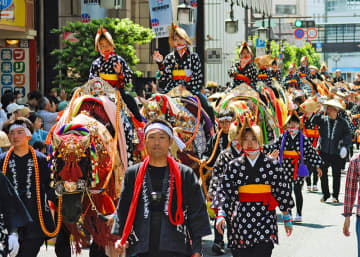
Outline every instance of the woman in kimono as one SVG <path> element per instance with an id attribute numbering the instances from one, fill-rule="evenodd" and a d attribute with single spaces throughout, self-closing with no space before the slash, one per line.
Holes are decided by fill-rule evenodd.
<path id="1" fill-rule="evenodd" d="M 242 44 L 239 51 L 239 56 L 240 60 L 231 67 L 228 72 L 229 76 L 234 80 L 232 85 L 232 89 L 239 85 L 243 83 L 245 83 L 250 86 L 254 88 L 256 84 L 257 80 L 257 72 L 256 68 L 253 63 L 253 54 L 247 42 L 246 41 L 242 43 Z"/>
<path id="2" fill-rule="evenodd" d="M 315 112 L 316 113 L 319 109 L 319 104 L 316 98 L 310 98 L 300 105 L 300 109 L 304 112 L 301 118 L 301 124 L 303 127 L 303 133 L 310 141 L 315 149 L 316 149 L 318 141 L 319 141 L 319 136 L 318 126 L 314 124 L 311 122 L 311 118 Z M 317 183 L 318 181 L 318 175 L 316 171 L 316 168 L 310 167 L 309 168 L 309 175 L 310 176 L 306 177 L 307 191 L 318 191 Z"/>
<path id="3" fill-rule="evenodd" d="M 309 166 L 316 168 L 319 177 L 323 174 L 320 168 L 323 163 L 323 161 L 316 151 L 307 137 L 303 135 L 301 123 L 300 119 L 294 111 L 285 122 L 284 126 L 285 132 L 272 144 L 265 146 L 265 152 L 271 152 L 275 150 L 279 150 L 280 163 L 284 170 L 284 175 L 288 182 L 294 186 L 295 199 L 297 212 L 295 222 L 302 222 L 302 210 L 303 204 L 302 187 L 304 182 L 303 178 L 310 174 L 302 174 L 301 163 L 304 161 Z"/>
<path id="4" fill-rule="evenodd" d="M 261 150 L 263 145 L 262 134 L 260 127 L 255 125 L 251 126 L 249 120 L 246 119 L 239 135 L 240 140 L 243 152 L 241 156 L 230 162 L 215 196 L 213 203 L 213 208 L 220 208 L 217 219 L 217 229 L 222 234 L 225 224 L 225 219 L 228 225 L 228 245 L 234 257 L 258 256 L 267 257 L 271 256 L 274 243 L 278 243 L 278 230 L 275 209 L 277 205 L 283 214 L 283 218 L 287 235 L 290 236 L 292 229 L 292 223 L 288 210 L 294 206 L 291 196 L 290 187 L 284 176 L 278 161 L 265 155 Z"/>

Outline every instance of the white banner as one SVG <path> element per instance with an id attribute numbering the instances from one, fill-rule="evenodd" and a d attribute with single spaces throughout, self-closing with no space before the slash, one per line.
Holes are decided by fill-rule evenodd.
<path id="1" fill-rule="evenodd" d="M 169 35 L 169 30 L 171 26 L 171 22 L 173 21 L 172 7 L 171 0 L 149 0 L 150 15 L 151 19 L 151 24 L 152 28 L 156 34 L 156 38 L 168 37 Z"/>

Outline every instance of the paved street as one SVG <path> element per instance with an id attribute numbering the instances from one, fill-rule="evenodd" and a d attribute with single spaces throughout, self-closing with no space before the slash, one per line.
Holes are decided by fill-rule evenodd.
<path id="1" fill-rule="evenodd" d="M 340 214 L 343 212 L 343 203 L 335 205 L 330 203 L 325 204 L 320 203 L 321 193 L 308 193 L 304 190 L 303 222 L 294 226 L 293 234 L 288 238 L 285 234 L 282 222 L 279 222 L 279 229 L 280 245 L 275 246 L 273 253 L 273 257 L 356 257 L 356 240 L 354 224 L 355 224 L 354 216 L 351 221 L 351 238 L 346 238 L 342 233 L 342 227 L 344 219 Z M 211 248 L 213 236 L 205 238 L 204 246 L 205 250 L 205 256 L 214 256 L 211 251 Z M 40 256 L 47 257 L 51 257 L 56 256 L 53 247 L 49 246 L 47 251 L 43 246 Z M 341 189 L 340 201 L 343 202 L 344 196 L 345 174 L 342 174 Z M 84 250 L 79 257 L 83 257 L 88 256 L 88 251 Z M 227 248 L 227 253 L 224 257 L 232 256 Z M 331 183 L 332 178 L 329 179 Z M 320 186 L 320 182 L 317 184 Z"/>

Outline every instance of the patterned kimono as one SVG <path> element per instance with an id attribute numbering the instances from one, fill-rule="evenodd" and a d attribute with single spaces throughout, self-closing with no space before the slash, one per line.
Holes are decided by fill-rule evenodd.
<path id="1" fill-rule="evenodd" d="M 272 78 L 276 79 L 280 84 L 282 81 L 282 74 L 281 70 L 279 70 L 273 71 L 272 69 L 271 74 L 271 78 Z"/>
<path id="2" fill-rule="evenodd" d="M 318 130 L 317 125 L 313 124 L 310 120 L 311 120 L 311 116 L 310 118 L 305 117 L 305 115 L 303 115 L 301 119 L 301 121 L 303 125 L 304 128 L 303 133 L 309 140 L 315 149 L 316 149 L 318 140 L 320 135 Z"/>
<path id="3" fill-rule="evenodd" d="M 294 74 L 289 73 L 285 78 L 283 84 L 286 89 L 287 89 L 291 86 L 295 86 L 296 89 L 300 89 L 298 88 L 302 87 L 302 83 L 300 78 L 298 74 L 296 73 L 292 73 Z"/>
<path id="4" fill-rule="evenodd" d="M 230 147 L 220 153 L 216 161 L 212 171 L 212 176 L 209 187 L 209 192 L 214 198 L 216 193 L 216 191 L 221 188 L 220 187 L 221 182 L 224 175 L 228 168 L 230 162 L 241 155 L 241 151 L 239 151 L 231 145 Z"/>
<path id="5" fill-rule="evenodd" d="M 133 74 L 133 73 L 123 58 L 119 56 L 114 54 L 113 56 L 112 54 L 106 62 L 105 59 L 102 55 L 95 60 L 93 62 L 90 69 L 89 80 L 90 80 L 96 77 L 101 77 L 107 80 L 105 75 L 111 75 L 118 76 L 119 80 L 110 80 L 115 82 L 109 82 L 112 86 L 118 89 L 120 88 L 124 88 L 125 84 L 129 83 L 132 78 Z M 119 61 L 120 63 L 122 68 L 122 73 L 118 75 L 116 75 L 116 73 L 114 69 L 114 65 L 118 63 Z"/>
<path id="6" fill-rule="evenodd" d="M 285 139 L 283 153 L 283 158 L 281 166 L 283 167 L 288 183 L 293 182 L 296 184 L 303 184 L 303 177 L 297 176 L 297 167 L 301 164 L 300 151 L 300 132 L 294 137 L 288 134 Z M 310 140 L 303 134 L 303 154 L 304 164 L 319 168 L 323 165 L 323 161 L 316 151 L 312 145 Z M 280 150 L 284 134 L 283 134 L 272 144 L 264 146 L 264 152 L 271 152 L 275 150 Z M 295 152 L 296 157 L 290 157 L 290 155 L 293 155 L 292 152 Z"/>
<path id="7" fill-rule="evenodd" d="M 251 164 L 246 156 L 242 155 L 229 163 L 229 165 L 225 173 L 219 190 L 218 190 L 213 203 L 213 208 L 221 208 L 227 213 L 228 225 L 228 248 L 246 248 L 254 246 L 262 242 L 269 242 L 278 243 L 278 230 L 275 209 L 277 204 L 281 211 L 286 211 L 294 206 L 291 196 L 289 184 L 283 175 L 282 169 L 277 160 L 267 157 L 264 153 L 260 153 L 254 165 Z M 269 191 L 264 199 L 257 201 L 246 200 L 246 194 L 241 193 L 249 186 L 255 188 L 265 188 Z"/>
<path id="8" fill-rule="evenodd" d="M 298 71 L 300 78 L 311 79 L 311 74 L 310 69 L 306 66 L 301 66 L 298 70 Z"/>
<path id="9" fill-rule="evenodd" d="M 168 92 L 180 84 L 184 85 L 191 93 L 197 95 L 200 91 L 203 84 L 203 75 L 201 69 L 201 62 L 199 57 L 197 53 L 191 52 L 187 49 L 182 58 L 177 51 L 173 51 L 167 55 L 162 63 L 158 63 L 161 75 L 159 82 L 161 84 L 160 88 L 163 88 L 163 92 L 164 94 Z"/>
<path id="10" fill-rule="evenodd" d="M 256 68 L 253 63 L 249 63 L 242 69 L 240 65 L 240 63 L 235 63 L 229 70 L 228 72 L 229 76 L 233 78 L 234 82 L 233 80 L 232 88 L 234 88 L 242 83 L 246 83 L 248 85 L 253 87 L 254 88 L 257 81 L 257 72 Z"/>
<path id="11" fill-rule="evenodd" d="M 270 86 L 272 83 L 271 71 L 266 69 L 259 69 L 257 77 L 257 82 L 262 81 L 266 86 Z"/>

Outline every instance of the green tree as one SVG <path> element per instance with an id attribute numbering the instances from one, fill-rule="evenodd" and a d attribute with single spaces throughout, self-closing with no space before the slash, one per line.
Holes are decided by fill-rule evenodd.
<path id="1" fill-rule="evenodd" d="M 283 46 L 284 48 L 283 57 L 283 61 L 282 70 L 283 74 L 287 74 L 289 66 L 293 63 L 295 63 L 297 67 L 300 66 L 300 61 L 303 56 L 307 56 L 308 57 L 309 65 L 312 65 L 317 67 L 320 68 L 320 54 L 315 51 L 311 44 L 307 43 L 306 42 L 304 46 L 300 48 L 299 48 L 294 45 L 289 45 L 289 43 L 285 42 Z M 275 57 L 279 58 L 279 48 L 280 50 L 279 44 L 273 41 L 271 44 L 271 48 L 272 56 Z"/>
<path id="2" fill-rule="evenodd" d="M 135 67 L 139 60 L 136 55 L 135 45 L 149 43 L 155 37 L 155 33 L 151 29 L 135 24 L 129 19 L 107 18 L 103 19 L 94 20 L 85 24 L 79 21 L 73 23 L 69 23 L 65 26 L 59 29 L 53 29 L 52 33 L 60 35 L 66 32 L 72 32 L 78 40 L 78 42 L 73 42 L 65 40 L 62 48 L 53 50 L 51 54 L 57 57 L 57 64 L 53 69 L 59 72 L 56 79 L 53 83 L 69 90 L 75 87 L 83 85 L 88 79 L 90 67 L 92 63 L 99 55 L 94 46 L 94 40 L 100 25 L 107 29 L 112 36 L 116 47 L 115 51 L 118 55 L 122 56 L 130 67 L 135 73 L 136 76 L 141 76 L 141 72 L 136 71 Z"/>

